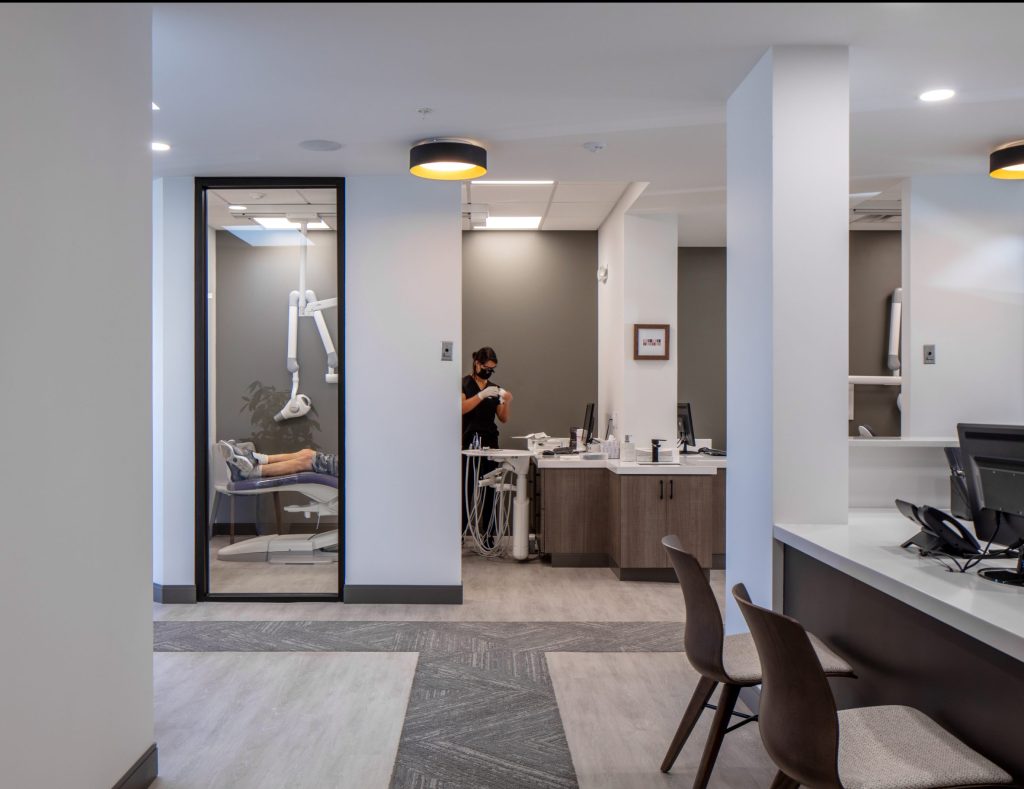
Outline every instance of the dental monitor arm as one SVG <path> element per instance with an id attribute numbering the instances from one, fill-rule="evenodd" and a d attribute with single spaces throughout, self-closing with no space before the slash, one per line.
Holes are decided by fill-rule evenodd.
<path id="1" fill-rule="evenodd" d="M 312 406 L 309 396 L 299 394 L 299 365 L 297 356 L 298 322 L 299 317 L 313 317 L 327 357 L 326 383 L 338 383 L 338 355 L 321 311 L 337 306 L 337 298 L 318 301 L 315 292 L 306 288 L 308 236 L 308 224 L 322 221 L 319 216 L 307 216 L 287 218 L 299 223 L 303 241 L 300 248 L 299 289 L 289 293 L 288 322 L 287 370 L 293 376 L 290 398 L 274 419 L 278 422 L 307 415 Z"/>

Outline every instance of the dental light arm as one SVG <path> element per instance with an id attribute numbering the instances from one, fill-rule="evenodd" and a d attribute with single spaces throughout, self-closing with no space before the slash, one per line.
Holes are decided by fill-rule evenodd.
<path id="1" fill-rule="evenodd" d="M 274 418 L 278 422 L 306 415 L 312 409 L 309 396 L 299 394 L 298 323 L 300 317 L 313 317 L 327 358 L 327 368 L 325 379 L 327 383 L 338 383 L 339 358 L 321 310 L 337 306 L 337 298 L 317 301 L 314 291 L 306 289 L 308 254 L 308 223 L 321 221 L 319 216 L 287 217 L 299 223 L 303 239 L 300 248 L 299 289 L 289 293 L 288 324 L 287 369 L 292 375 L 292 385 L 289 400 Z"/>
<path id="2" fill-rule="evenodd" d="M 893 293 L 891 306 L 887 366 L 895 375 L 901 371 L 900 352 L 901 317 L 902 309 L 902 288 L 896 288 Z"/>

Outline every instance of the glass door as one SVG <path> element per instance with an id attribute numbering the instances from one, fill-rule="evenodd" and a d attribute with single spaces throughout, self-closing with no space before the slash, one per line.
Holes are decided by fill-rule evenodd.
<path id="1" fill-rule="evenodd" d="M 343 182 L 339 179 L 197 179 L 197 419 L 197 587 L 206 599 L 340 599 L 344 564 L 343 466 Z"/>

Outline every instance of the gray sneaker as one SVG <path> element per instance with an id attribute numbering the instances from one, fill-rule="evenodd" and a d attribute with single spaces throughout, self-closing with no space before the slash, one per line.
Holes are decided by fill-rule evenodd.
<path id="1" fill-rule="evenodd" d="M 218 450 L 227 465 L 230 476 L 232 482 L 239 482 L 249 478 L 253 475 L 256 464 L 243 455 L 238 452 L 235 445 L 227 441 L 220 441 L 217 445 Z"/>
<path id="2" fill-rule="evenodd" d="M 238 442 L 232 439 L 230 439 L 226 442 L 233 447 L 235 452 L 243 456 L 254 466 L 258 465 L 254 454 L 255 450 L 255 445 L 251 442 Z"/>

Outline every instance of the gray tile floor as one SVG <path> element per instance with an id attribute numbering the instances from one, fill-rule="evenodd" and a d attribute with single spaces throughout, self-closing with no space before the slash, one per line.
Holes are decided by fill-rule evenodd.
<path id="1" fill-rule="evenodd" d="M 657 768 L 694 681 L 682 650 L 682 599 L 678 584 L 621 584 L 610 571 L 488 561 L 469 556 L 464 564 L 465 606 L 348 606 L 337 604 L 217 604 L 154 607 L 157 677 L 157 733 L 179 731 L 187 718 L 188 700 L 211 711 L 192 723 L 192 739 L 167 737 L 160 741 L 161 759 L 192 764 L 194 782 L 158 784 L 162 789 L 180 786 L 259 786 L 231 778 L 251 768 L 250 753 L 229 737 L 216 762 L 196 763 L 187 755 L 220 727 L 230 732 L 234 708 L 245 716 L 262 707 L 291 732 L 318 731 L 335 704 L 357 710 L 358 721 L 372 730 L 402 732 L 393 756 L 386 760 L 390 786 L 417 789 L 483 788 L 677 786 L 690 780 L 700 744 L 686 749 L 673 775 L 663 776 Z M 239 695 L 220 661 L 237 661 L 242 675 L 261 676 L 270 687 L 320 687 L 323 677 L 305 667 L 268 669 L 246 659 L 318 655 L 368 659 L 363 671 L 336 671 L 312 710 L 304 693 Z M 380 786 L 378 772 L 336 773 L 338 756 L 360 736 L 324 743 L 325 752 L 310 761 L 289 759 L 289 739 L 270 738 L 270 755 L 292 765 L 287 787 Z M 753 725 L 730 735 L 712 786 L 731 789 L 769 785 L 772 774 Z M 409 690 L 400 688 L 401 674 L 388 675 L 386 661 L 402 654 L 417 658 Z M 379 684 L 386 690 L 376 702 L 366 701 L 365 691 Z M 367 680 L 365 668 L 381 662 L 382 678 Z M 720 598 L 724 581 L 718 572 L 712 581 Z M 173 661 L 183 658 L 197 661 L 183 669 Z"/>

